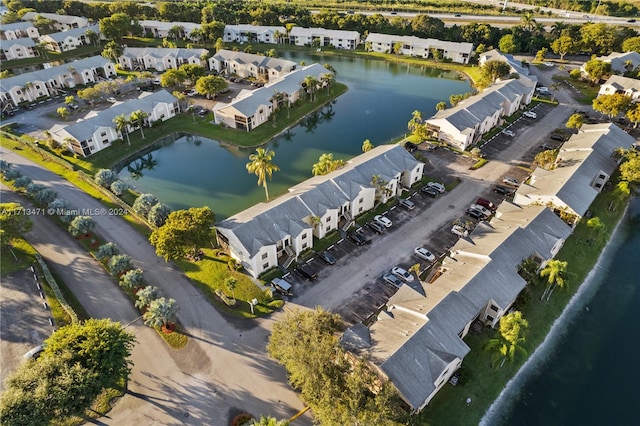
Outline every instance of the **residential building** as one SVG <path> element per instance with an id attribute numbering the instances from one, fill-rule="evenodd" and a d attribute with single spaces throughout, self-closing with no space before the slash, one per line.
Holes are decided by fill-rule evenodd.
<path id="1" fill-rule="evenodd" d="M 632 71 L 640 67 L 640 53 L 634 51 L 622 53 L 614 52 L 608 55 L 595 58 L 595 59 L 612 64 L 611 65 L 611 72 L 617 74 L 623 74 L 628 71 Z M 586 71 L 586 63 L 580 67 L 583 74 L 588 74 Z"/>
<path id="2" fill-rule="evenodd" d="M 246 24 L 241 24 L 237 25 L 225 25 L 223 41 L 225 42 L 252 43 L 267 43 L 276 44 L 279 42 L 279 38 L 286 36 L 286 28 L 282 26 L 257 26 Z"/>
<path id="3" fill-rule="evenodd" d="M 454 107 L 439 111 L 433 116 L 424 122 L 432 137 L 462 150 L 466 150 L 472 145 L 478 142 L 483 135 L 503 122 L 503 117 L 509 116 L 530 103 L 533 96 L 535 86 L 525 86 L 520 79 L 512 79 L 498 82 L 483 91 L 460 102 Z"/>
<path id="4" fill-rule="evenodd" d="M 231 128 L 240 128 L 249 131 L 268 121 L 275 108 L 285 108 L 298 99 L 303 88 L 302 84 L 307 76 L 313 76 L 322 83 L 322 76 L 331 72 L 318 64 L 314 64 L 294 70 L 277 80 L 255 90 L 242 90 L 233 101 L 228 104 L 218 104 L 214 109 L 215 122 Z M 275 105 L 276 93 L 282 94 L 282 99 L 278 99 L 279 104 Z"/>
<path id="5" fill-rule="evenodd" d="M 635 102 L 640 101 L 640 80 L 616 75 L 611 75 L 607 81 L 601 85 L 597 96 L 604 95 L 609 95 L 619 93 L 629 97 Z"/>
<path id="6" fill-rule="evenodd" d="M 38 56 L 38 53 L 35 42 L 30 38 L 17 38 L 19 39 L 4 40 L 0 40 L 0 60 L 12 60 L 30 58 Z"/>
<path id="7" fill-rule="evenodd" d="M 221 74 L 230 75 L 236 75 L 242 78 L 253 78 L 264 81 L 271 81 L 279 79 L 288 73 L 296 69 L 297 65 L 295 62 L 283 59 L 227 50 L 224 49 L 219 51 L 209 59 L 209 68 Z"/>
<path id="8" fill-rule="evenodd" d="M 55 33 L 44 35 L 40 37 L 40 41 L 45 44 L 47 49 L 53 51 L 61 53 L 67 51 L 76 49 L 80 47 L 90 45 L 91 41 L 86 34 L 90 31 L 96 34 L 100 37 L 101 33 L 98 24 L 86 27 L 81 27 Z"/>
<path id="9" fill-rule="evenodd" d="M 288 193 L 267 203 L 260 203 L 217 224 L 219 243 L 228 249 L 232 257 L 238 260 L 249 274 L 255 277 L 278 265 L 288 266 L 304 251 L 313 247 L 313 237 L 321 238 L 338 227 L 346 229 L 353 223 L 353 218 L 373 208 L 377 200 L 383 201 L 404 191 L 422 178 L 424 164 L 416 160 L 401 145 L 383 145 L 349 160 L 344 167 L 327 175 L 314 177 L 291 188 Z M 374 176 L 379 176 L 388 192 L 381 190 L 373 184 Z"/>
<path id="10" fill-rule="evenodd" d="M 54 28 L 59 31 L 64 31 L 76 28 L 85 27 L 89 26 L 89 20 L 85 17 L 66 15 L 59 15 L 55 13 L 27 12 L 20 18 L 24 21 L 35 21 L 36 17 L 39 16 L 54 21 Z"/>
<path id="11" fill-rule="evenodd" d="M 125 115 L 128 119 L 133 111 L 140 110 L 150 114 L 144 123 L 149 126 L 156 121 L 165 121 L 179 113 L 179 105 L 177 99 L 164 89 L 155 93 L 145 92 L 137 99 L 119 103 L 106 110 L 92 113 L 85 119 L 69 125 L 56 125 L 51 130 L 52 137 L 57 141 L 81 156 L 86 157 L 111 146 L 112 142 L 118 139 L 123 139 L 127 137 L 117 129 L 113 119 L 117 116 Z M 137 125 L 128 125 L 128 133 L 138 129 Z"/>
<path id="12" fill-rule="evenodd" d="M 559 151 L 555 166 L 552 170 L 537 168 L 526 183 L 522 184 L 515 193 L 514 202 L 520 205 L 528 205 L 533 204 L 550 205 L 559 210 L 575 215 L 579 218 L 585 216 L 589 207 L 595 198 L 602 190 L 617 167 L 617 161 L 613 155 L 616 149 L 620 147 L 629 147 L 635 142 L 634 138 L 612 123 L 583 125 L 578 134 L 573 135 L 568 141 L 563 144 Z"/>
<path id="13" fill-rule="evenodd" d="M 516 59 L 510 54 L 504 54 L 495 49 L 482 53 L 479 58 L 479 65 L 483 66 L 487 61 L 494 60 L 505 62 L 509 65 L 511 74 L 518 74 L 521 83 L 526 86 L 535 88 L 537 81 L 537 77 L 530 74 L 527 66 L 523 66 L 522 62 Z M 507 76 L 506 79 L 512 78 L 511 76 Z"/>
<path id="14" fill-rule="evenodd" d="M 0 40 L 12 40 L 22 38 L 28 38 L 37 39 L 40 35 L 38 29 L 30 22 L 17 22 L 9 24 L 3 24 L 0 30 Z"/>
<path id="15" fill-rule="evenodd" d="M 521 207 L 504 201 L 491 222 L 480 222 L 469 236 L 461 239 L 451 248 L 450 254 L 425 282 L 402 286 L 389 300 L 369 328 L 369 334 L 358 325 L 359 348 L 350 350 L 366 356 L 379 373 L 387 377 L 414 411 L 422 410 L 458 369 L 470 349 L 463 340 L 474 323 L 495 327 L 502 316 L 507 313 L 526 284 L 525 280 L 518 275 L 517 269 L 524 259 L 532 259 L 542 266 L 558 252 L 571 232 L 571 228 L 549 209 L 543 206 Z"/>
<path id="16" fill-rule="evenodd" d="M 426 58 L 433 57 L 435 52 L 440 59 L 448 59 L 454 62 L 466 64 L 473 55 L 473 44 L 464 42 L 460 43 L 433 39 L 424 39 L 413 36 L 404 36 L 375 33 L 369 33 L 365 41 L 366 50 L 383 53 L 395 53 L 394 50 L 397 43 L 401 44 L 401 54 L 416 57 Z"/>
<path id="17" fill-rule="evenodd" d="M 124 49 L 123 55 L 119 57 L 118 62 L 123 68 L 131 70 L 139 70 L 143 69 L 148 70 L 164 71 L 168 69 L 175 69 L 184 64 L 194 64 L 201 65 L 206 67 L 206 58 L 209 54 L 209 50 L 203 49 L 169 48 L 134 48 L 128 47 Z"/>
<path id="18" fill-rule="evenodd" d="M 9 105 L 16 107 L 23 103 L 33 102 L 37 99 L 59 95 L 57 93 L 65 88 L 72 88 L 79 84 L 91 84 L 101 79 L 116 77 L 115 65 L 101 55 L 78 60 L 62 65 L 13 76 L 0 80 L 0 100 L 3 110 Z"/>
<path id="19" fill-rule="evenodd" d="M 317 39 L 320 47 L 327 47 L 331 46 L 337 49 L 341 49 L 354 50 L 360 43 L 360 35 L 357 31 L 335 30 L 330 30 L 322 28 L 313 28 L 293 27 L 289 34 L 290 43 L 300 46 L 312 45 L 313 41 Z"/>
<path id="20" fill-rule="evenodd" d="M 142 26 L 144 32 L 149 36 L 156 38 L 172 38 L 170 31 L 173 27 L 179 28 L 182 33 L 181 38 L 190 38 L 190 34 L 193 29 L 200 28 L 201 24 L 190 22 L 168 22 L 153 20 L 141 20 L 137 22 Z"/>

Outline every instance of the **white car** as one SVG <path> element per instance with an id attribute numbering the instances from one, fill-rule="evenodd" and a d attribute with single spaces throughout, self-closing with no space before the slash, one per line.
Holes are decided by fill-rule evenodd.
<path id="1" fill-rule="evenodd" d="M 535 119 L 537 118 L 537 114 L 535 112 L 531 111 L 526 111 L 522 114 L 526 117 L 530 118 Z"/>
<path id="2" fill-rule="evenodd" d="M 391 220 L 386 217 L 382 215 L 378 215 L 374 216 L 373 220 L 379 224 L 387 228 L 390 228 L 393 224 Z"/>
<path id="3" fill-rule="evenodd" d="M 118 100 L 114 97 L 111 97 L 107 98 L 107 101 L 111 103 L 116 103 L 117 101 Z"/>
<path id="4" fill-rule="evenodd" d="M 516 134 L 512 131 L 508 129 L 506 129 L 502 131 L 502 133 L 510 137 L 514 137 L 515 135 Z"/>
<path id="5" fill-rule="evenodd" d="M 452 233 L 461 237 L 464 237 L 468 235 L 468 231 L 463 227 L 459 225 L 452 225 L 454 226 L 450 229 Z"/>
<path id="6" fill-rule="evenodd" d="M 546 87 L 539 87 L 535 90 L 540 94 L 545 95 L 549 95 L 550 93 L 549 89 Z"/>
<path id="7" fill-rule="evenodd" d="M 407 271 L 400 267 L 395 267 L 391 269 L 391 273 L 407 283 L 413 282 L 414 280 L 414 276 Z"/>
<path id="8" fill-rule="evenodd" d="M 543 65 L 547 67 L 553 67 L 554 65 L 554 63 L 550 62 L 544 62 Z"/>
<path id="9" fill-rule="evenodd" d="M 430 252 L 430 251 L 423 247 L 416 247 L 414 250 L 414 254 L 419 257 L 432 263 L 435 259 L 435 255 Z"/>
<path id="10" fill-rule="evenodd" d="M 505 177 L 502 181 L 507 184 L 512 185 L 517 187 L 520 186 L 520 183 L 515 179 L 511 177 Z"/>
<path id="11" fill-rule="evenodd" d="M 440 183 L 436 182 L 429 182 L 427 185 L 427 186 L 436 190 L 440 193 L 444 193 L 446 189 L 444 185 Z"/>
<path id="12" fill-rule="evenodd" d="M 486 216 L 489 217 L 492 215 L 492 212 L 488 209 L 478 204 L 472 204 L 469 208 L 480 212 Z"/>

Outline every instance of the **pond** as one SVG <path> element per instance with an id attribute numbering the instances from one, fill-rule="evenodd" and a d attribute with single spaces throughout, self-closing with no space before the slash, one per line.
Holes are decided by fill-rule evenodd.
<path id="1" fill-rule="evenodd" d="M 319 112 L 311 115 L 285 133 L 273 139 L 267 146 L 275 151 L 274 163 L 281 168 L 268 184 L 271 198 L 284 193 L 292 186 L 312 176 L 311 168 L 323 152 L 334 153 L 334 158 L 348 159 L 361 153 L 362 142 L 367 138 L 375 145 L 387 143 L 407 132 L 407 124 L 414 110 L 422 111 L 423 119 L 432 115 L 438 102 L 447 101 L 451 94 L 462 93 L 472 90 L 469 82 L 454 72 L 436 70 L 431 68 L 388 63 L 383 61 L 338 57 L 323 58 L 289 54 L 288 58 L 297 61 L 329 63 L 337 70 L 337 80 L 347 85 L 349 90 Z M 149 153 L 153 161 L 144 163 L 142 158 L 134 161 L 120 172 L 120 178 L 134 186 L 140 192 L 153 194 L 174 209 L 208 206 L 216 213 L 216 220 L 221 220 L 266 199 L 263 188 L 257 186 L 256 176 L 247 174 L 245 166 L 253 149 L 241 149 L 200 137 L 184 136 Z"/>

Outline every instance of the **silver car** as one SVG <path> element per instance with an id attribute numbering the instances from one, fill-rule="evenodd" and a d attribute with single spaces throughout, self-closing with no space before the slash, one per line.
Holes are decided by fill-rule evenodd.
<path id="1" fill-rule="evenodd" d="M 413 282 L 414 280 L 414 276 L 407 271 L 400 267 L 396 267 L 392 268 L 391 273 L 402 280 L 407 283 Z"/>

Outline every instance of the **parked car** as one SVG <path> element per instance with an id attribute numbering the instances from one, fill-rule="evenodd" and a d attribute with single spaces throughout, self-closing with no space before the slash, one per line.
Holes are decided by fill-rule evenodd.
<path id="1" fill-rule="evenodd" d="M 544 62 L 543 65 L 547 67 L 553 67 L 555 64 L 551 62 Z"/>
<path id="2" fill-rule="evenodd" d="M 436 259 L 435 255 L 430 252 L 430 251 L 423 247 L 416 247 L 414 250 L 414 254 L 419 257 L 430 262 L 432 262 Z"/>
<path id="3" fill-rule="evenodd" d="M 427 186 L 434 189 L 440 193 L 444 193 L 446 190 L 445 186 L 441 183 L 437 182 L 431 182 L 427 183 Z"/>
<path id="4" fill-rule="evenodd" d="M 197 112 L 197 114 L 198 116 L 203 117 L 208 113 L 208 110 L 206 109 L 202 109 Z"/>
<path id="5" fill-rule="evenodd" d="M 334 265 L 336 262 L 336 258 L 330 253 L 326 251 L 325 251 L 318 253 L 318 257 L 325 263 L 329 265 Z"/>
<path id="6" fill-rule="evenodd" d="M 539 87 L 538 86 L 535 90 L 539 93 L 545 95 L 550 94 L 550 92 L 548 88 L 543 86 Z"/>
<path id="7" fill-rule="evenodd" d="M 374 221 L 387 228 L 389 228 L 393 225 L 392 221 L 385 216 L 381 215 L 375 215 L 373 219 Z"/>
<path id="8" fill-rule="evenodd" d="M 512 137 L 516 136 L 514 135 L 516 134 L 512 131 L 508 129 L 505 129 L 501 132 L 507 136 Z"/>
<path id="9" fill-rule="evenodd" d="M 398 278 L 393 274 L 390 273 L 383 275 L 383 280 L 392 285 L 398 288 L 399 288 L 403 285 L 403 281 Z"/>
<path id="10" fill-rule="evenodd" d="M 465 210 L 465 214 L 473 219 L 478 220 L 484 220 L 487 218 L 484 214 L 479 211 L 474 209 L 469 208 Z"/>
<path id="11" fill-rule="evenodd" d="M 564 136 L 560 134 L 556 133 L 554 133 L 550 135 L 550 138 L 553 140 L 560 141 L 564 142 L 566 140 Z"/>
<path id="12" fill-rule="evenodd" d="M 23 355 L 24 360 L 25 359 L 37 359 L 41 354 L 44 350 L 44 345 L 38 345 Z"/>
<path id="13" fill-rule="evenodd" d="M 281 278 L 274 278 L 270 283 L 271 287 L 272 287 L 277 291 L 283 295 L 289 296 L 293 296 L 293 290 L 292 285 L 285 280 Z"/>
<path id="14" fill-rule="evenodd" d="M 362 236 L 358 233 L 354 231 L 348 234 L 347 238 L 357 245 L 360 246 L 368 244 L 370 244 L 370 240 L 368 240 Z"/>
<path id="15" fill-rule="evenodd" d="M 187 91 L 186 95 L 192 97 L 197 95 L 199 93 L 195 90 L 190 90 L 188 91 Z"/>
<path id="16" fill-rule="evenodd" d="M 469 208 L 476 210 L 482 213 L 486 216 L 488 217 L 492 215 L 494 213 L 489 209 L 485 208 L 485 207 L 478 204 L 471 204 Z"/>
<path id="17" fill-rule="evenodd" d="M 521 185 L 520 184 L 515 178 L 510 177 L 506 176 L 508 177 L 503 178 L 502 182 L 507 184 L 512 185 L 517 187 Z"/>
<path id="18" fill-rule="evenodd" d="M 500 195 L 509 196 L 513 194 L 513 191 L 510 189 L 506 187 L 500 185 L 496 185 L 493 189 L 494 192 Z"/>
<path id="19" fill-rule="evenodd" d="M 494 212 L 495 212 L 497 208 L 494 203 L 484 198 L 481 198 L 481 197 L 477 199 L 476 204 L 478 204 Z"/>
<path id="20" fill-rule="evenodd" d="M 402 199 L 399 201 L 399 205 L 405 208 L 410 211 L 414 209 L 415 209 L 416 205 L 410 200 L 406 199 Z"/>
<path id="21" fill-rule="evenodd" d="M 553 144 L 545 143 L 544 142 L 541 146 L 542 149 L 545 150 L 553 150 L 558 149 Z"/>
<path id="22" fill-rule="evenodd" d="M 114 97 L 108 97 L 106 100 L 108 101 L 106 102 L 115 103 L 117 102 L 117 99 Z"/>
<path id="23" fill-rule="evenodd" d="M 535 119 L 537 118 L 537 114 L 535 112 L 531 111 L 526 111 L 522 114 L 526 117 L 530 118 Z"/>
<path id="24" fill-rule="evenodd" d="M 380 234 L 384 233 L 385 229 L 384 226 L 374 220 L 369 222 L 366 225 L 372 230 L 378 234 Z"/>
<path id="25" fill-rule="evenodd" d="M 462 226 L 458 225 L 453 225 L 452 229 L 451 227 L 451 232 L 461 237 L 469 235 L 468 234 L 468 232 L 466 228 Z"/>
<path id="26" fill-rule="evenodd" d="M 400 267 L 395 267 L 391 269 L 391 273 L 402 280 L 407 283 L 413 282 L 415 278 L 414 277 L 414 276 L 404 269 Z"/>
<path id="27" fill-rule="evenodd" d="M 317 271 L 307 264 L 303 264 L 297 268 L 298 272 L 305 277 L 310 280 L 313 281 L 317 279 L 318 275 Z"/>
<path id="28" fill-rule="evenodd" d="M 415 144 L 411 142 L 406 142 L 404 145 L 404 147 L 407 151 L 411 153 L 415 152 L 418 148 L 419 147 Z"/>
<path id="29" fill-rule="evenodd" d="M 436 198 L 440 193 L 440 192 L 433 188 L 429 186 L 424 186 L 426 187 L 421 188 L 421 192 L 433 198 Z"/>

